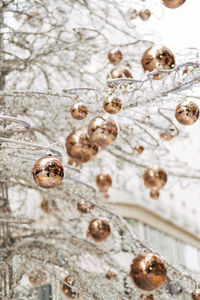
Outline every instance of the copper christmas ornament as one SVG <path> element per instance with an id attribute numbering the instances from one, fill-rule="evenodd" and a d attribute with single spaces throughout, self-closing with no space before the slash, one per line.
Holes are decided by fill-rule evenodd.
<path id="1" fill-rule="evenodd" d="M 110 175 L 106 174 L 100 174 L 96 176 L 96 183 L 98 187 L 101 192 L 106 192 L 108 189 L 112 184 L 112 179 Z"/>
<path id="2" fill-rule="evenodd" d="M 175 58 L 173 53 L 166 47 L 162 47 L 160 48 L 156 46 L 154 46 L 147 49 L 144 54 L 141 61 L 144 71 L 148 71 L 151 72 L 157 70 L 169 70 L 175 67 Z M 154 79 L 158 79 L 162 78 L 162 74 L 157 74 L 153 76 Z"/>
<path id="3" fill-rule="evenodd" d="M 130 269 L 130 276 L 136 286 L 141 289 L 147 291 L 151 291 L 157 289 L 163 285 L 167 280 L 167 271 L 165 266 L 162 260 L 156 255 L 152 253 L 148 253 L 150 254 L 141 254 L 136 257 L 132 262 Z"/>
<path id="4" fill-rule="evenodd" d="M 71 106 L 71 107 L 70 111 L 73 118 L 77 120 L 82 120 L 86 118 L 88 113 L 88 109 L 82 102 L 78 102 Z"/>
<path id="5" fill-rule="evenodd" d="M 147 300 L 154 300 L 154 298 L 152 294 L 145 296 L 143 294 L 139 297 L 142 299 Z M 146 298 L 143 298 L 144 297 Z"/>
<path id="6" fill-rule="evenodd" d="M 110 118 L 106 120 L 103 117 L 99 116 L 97 117 L 95 117 L 89 124 L 88 129 L 88 133 L 92 141 L 99 146 L 102 147 L 109 145 L 115 140 L 118 134 L 118 129 L 116 123 L 111 119 Z"/>
<path id="7" fill-rule="evenodd" d="M 150 18 L 151 14 L 151 12 L 147 9 L 143 10 L 142 9 L 139 13 L 139 17 L 144 21 L 148 20 Z"/>
<path id="8" fill-rule="evenodd" d="M 35 164 L 32 170 L 32 172 L 34 180 L 38 186 L 45 188 L 53 188 L 59 185 L 62 181 L 64 177 L 64 167 L 62 163 L 56 158 L 52 156 L 47 156 L 40 158 Z"/>
<path id="9" fill-rule="evenodd" d="M 196 289 L 192 294 L 192 299 L 195 300 L 200 300 L 200 289 Z"/>
<path id="10" fill-rule="evenodd" d="M 49 213 L 49 204 L 47 199 L 45 198 L 43 198 L 40 204 L 40 207 L 43 212 L 48 213 Z"/>
<path id="11" fill-rule="evenodd" d="M 111 94 L 104 100 L 104 102 L 103 106 L 105 111 L 111 114 L 115 114 L 119 112 L 121 110 L 122 104 L 121 100 L 120 99 L 116 97 Z"/>
<path id="12" fill-rule="evenodd" d="M 114 272 L 110 270 L 106 273 L 105 277 L 110 280 L 115 280 L 117 278 L 117 274 Z"/>
<path id="13" fill-rule="evenodd" d="M 139 153 L 137 154 L 141 154 L 144 150 L 144 147 L 142 145 L 138 145 L 134 147 L 136 148 L 134 149 Z"/>
<path id="14" fill-rule="evenodd" d="M 144 184 L 148 189 L 153 190 L 158 190 L 160 189 L 166 184 L 167 180 L 167 173 L 162 169 L 161 168 L 154 170 L 150 168 L 147 168 L 143 175 Z"/>
<path id="15" fill-rule="evenodd" d="M 177 8 L 184 4 L 185 0 L 163 0 L 163 4 L 168 8 L 173 8 L 171 9 Z"/>
<path id="16" fill-rule="evenodd" d="M 87 236 L 92 238 L 95 242 L 99 242 L 104 241 L 107 239 L 111 232 L 110 226 L 107 220 L 105 220 L 100 218 L 96 218 L 92 220 L 91 220 L 89 224 L 87 235 Z"/>
<path id="17" fill-rule="evenodd" d="M 125 78 L 133 78 L 133 77 L 131 73 L 128 69 L 120 67 L 116 67 L 118 68 L 113 68 L 115 69 L 111 70 L 110 74 L 112 79 Z"/>
<path id="18" fill-rule="evenodd" d="M 73 284 L 74 286 L 75 280 L 73 278 L 68 275 L 64 278 L 64 279 L 62 283 L 62 290 L 65 296 L 69 298 L 73 299 L 77 296 L 75 291 L 74 293 L 72 290 L 72 288 Z"/>
<path id="19" fill-rule="evenodd" d="M 66 149 L 68 154 L 73 160 L 77 162 L 77 164 L 84 163 L 92 159 L 98 152 L 98 146 L 92 142 L 86 130 L 84 129 L 79 129 L 74 131 L 67 137 L 66 142 Z"/>
<path id="20" fill-rule="evenodd" d="M 176 107 L 175 116 L 178 122 L 183 125 L 191 125 L 196 122 L 199 117 L 199 110 L 198 106 L 194 103 L 192 102 L 186 101 L 182 103 L 181 103 Z"/>
<path id="21" fill-rule="evenodd" d="M 82 199 L 83 200 L 80 200 L 77 204 L 77 208 L 80 212 L 85 213 L 90 213 L 91 211 L 94 207 L 94 205 L 89 202 L 86 201 Z"/>
<path id="22" fill-rule="evenodd" d="M 108 54 L 108 58 L 111 64 L 112 63 L 114 65 L 118 65 L 121 61 L 123 59 L 123 55 L 121 51 L 119 49 L 115 48 L 115 49 L 109 51 Z"/>
<path id="23" fill-rule="evenodd" d="M 40 287 L 39 286 L 45 285 L 44 284 L 46 283 L 47 277 L 45 272 L 40 270 L 34 270 L 30 273 L 29 278 L 29 280 L 32 285 Z"/>
<path id="24" fill-rule="evenodd" d="M 160 194 L 158 190 L 151 190 L 150 193 L 150 197 L 153 199 L 158 199 Z"/>
<path id="25" fill-rule="evenodd" d="M 164 130 L 160 133 L 160 138 L 164 139 L 165 141 L 169 141 L 170 140 L 174 137 L 171 133 L 171 132 Z"/>

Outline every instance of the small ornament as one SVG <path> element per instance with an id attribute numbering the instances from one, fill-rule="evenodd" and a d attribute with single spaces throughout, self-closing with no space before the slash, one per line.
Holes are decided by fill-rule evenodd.
<path id="1" fill-rule="evenodd" d="M 45 213 L 49 213 L 49 204 L 47 199 L 45 198 L 43 198 L 40 204 L 40 206 L 41 210 Z"/>
<path id="2" fill-rule="evenodd" d="M 128 13 L 130 17 L 130 20 L 133 20 L 137 18 L 138 14 L 138 13 L 136 9 L 131 9 L 131 11 L 130 9 Z"/>
<path id="3" fill-rule="evenodd" d="M 118 134 L 118 129 L 116 123 L 110 118 L 106 120 L 103 117 L 99 116 L 97 117 L 95 117 L 89 124 L 88 129 L 88 133 L 92 141 L 99 146 L 102 147 L 109 145 L 115 140 Z"/>
<path id="4" fill-rule="evenodd" d="M 191 125 L 196 122 L 199 117 L 199 110 L 198 106 L 194 103 L 192 102 L 186 101 L 182 103 L 181 103 L 176 107 L 175 116 L 178 122 L 183 125 Z"/>
<path id="5" fill-rule="evenodd" d="M 103 106 L 105 111 L 111 114 L 115 114 L 119 112 L 121 110 L 122 104 L 121 100 L 120 99 L 116 97 L 111 94 L 104 100 L 104 102 Z"/>
<path id="6" fill-rule="evenodd" d="M 154 298 L 152 294 L 149 295 L 144 298 L 144 300 L 154 300 Z M 142 300 L 144 296 L 143 293 L 140 297 Z"/>
<path id="7" fill-rule="evenodd" d="M 40 158 L 35 164 L 32 170 L 32 172 L 34 180 L 38 186 L 45 188 L 53 188 L 59 185 L 62 181 L 64 177 L 64 167 L 62 163 L 56 158 L 52 156 L 47 156 Z"/>
<path id="8" fill-rule="evenodd" d="M 107 239 L 111 232 L 110 226 L 107 220 L 105 220 L 100 218 L 96 218 L 92 220 L 91 220 L 89 224 L 87 235 L 87 236 L 92 238 L 95 242 L 99 242 L 104 241 Z"/>
<path id="9" fill-rule="evenodd" d="M 165 141 L 169 141 L 170 140 L 174 137 L 171 133 L 170 131 L 164 130 L 160 133 L 160 138 L 164 139 Z"/>
<path id="10" fill-rule="evenodd" d="M 123 59 L 123 55 L 121 51 L 119 49 L 115 48 L 115 49 L 109 51 L 108 54 L 108 58 L 111 64 L 112 63 L 114 65 L 118 65 L 121 61 Z"/>
<path id="11" fill-rule="evenodd" d="M 75 281 L 72 277 L 71 278 L 68 274 L 64 279 L 62 285 L 62 290 L 65 296 L 72 299 L 76 298 L 77 294 L 76 296 L 76 292 L 73 292 L 72 289 L 73 285 L 74 287 Z"/>
<path id="12" fill-rule="evenodd" d="M 105 277 L 110 280 L 115 280 L 117 278 L 117 274 L 114 272 L 110 270 L 106 273 Z"/>
<path id="13" fill-rule="evenodd" d="M 200 300 L 200 289 L 196 289 L 192 294 L 192 299 L 195 300 Z"/>
<path id="14" fill-rule="evenodd" d="M 154 170 L 150 168 L 147 168 L 143 175 L 144 184 L 148 189 L 153 190 L 158 190 L 160 189 L 166 184 L 167 180 L 167 173 L 162 169 L 161 168 Z"/>
<path id="15" fill-rule="evenodd" d="M 154 46 L 147 49 L 144 54 L 141 61 L 144 71 L 147 71 L 151 72 L 157 70 L 169 70 L 175 67 L 175 58 L 173 53 L 166 47 L 162 47 L 160 48 L 156 46 Z M 162 78 L 162 74 L 156 74 L 152 77 L 155 79 L 160 79 Z"/>
<path id="16" fill-rule="evenodd" d="M 70 111 L 73 118 L 77 120 L 82 120 L 86 118 L 88 113 L 88 109 L 82 102 L 78 102 L 71 106 L 71 107 Z"/>
<path id="17" fill-rule="evenodd" d="M 184 4 L 185 0 L 163 0 L 163 4 L 168 8 L 173 8 L 171 9 L 177 8 Z"/>
<path id="18" fill-rule="evenodd" d="M 46 283 L 47 277 L 46 273 L 44 271 L 38 270 L 34 270 L 30 273 L 29 278 L 29 280 L 31 284 L 38 287 L 44 285 Z"/>
<path id="19" fill-rule="evenodd" d="M 84 129 L 79 129 L 74 131 L 67 137 L 66 142 L 66 149 L 68 154 L 77 164 L 84 163 L 94 158 L 94 157 L 98 152 L 98 146 L 92 142 L 86 130 Z"/>
<path id="20" fill-rule="evenodd" d="M 151 190 L 150 193 L 150 197 L 153 199 L 158 199 L 160 194 L 158 190 Z"/>
<path id="21" fill-rule="evenodd" d="M 116 67 L 118 68 L 113 68 L 115 69 L 111 70 L 110 74 L 112 79 L 125 78 L 133 78 L 133 77 L 131 73 L 128 69 L 120 67 Z"/>
<path id="22" fill-rule="evenodd" d="M 142 145 L 138 145 L 134 147 L 136 148 L 134 149 L 139 153 L 137 154 L 141 154 L 144 150 L 144 147 Z"/>
<path id="23" fill-rule="evenodd" d="M 112 185 L 112 179 L 110 175 L 106 174 L 100 174 L 96 176 L 96 183 L 98 187 L 101 192 L 107 192 L 108 188 Z"/>
<path id="24" fill-rule="evenodd" d="M 80 200 L 77 204 L 77 208 L 80 212 L 85 213 L 90 213 L 91 211 L 94 207 L 94 205 L 89 202 L 86 201 L 82 199 L 83 200 Z"/>
<path id="25" fill-rule="evenodd" d="M 143 10 L 142 9 L 139 13 L 139 18 L 140 16 L 141 20 L 146 21 L 150 18 L 151 14 L 151 12 L 147 9 Z"/>
<path id="26" fill-rule="evenodd" d="M 141 254 L 136 257 L 132 262 L 130 269 L 130 276 L 136 286 L 141 289 L 147 291 L 152 291 L 159 288 L 160 287 L 167 281 L 167 271 L 165 266 L 162 260 L 156 255 L 152 253 L 148 253 L 150 254 Z"/>

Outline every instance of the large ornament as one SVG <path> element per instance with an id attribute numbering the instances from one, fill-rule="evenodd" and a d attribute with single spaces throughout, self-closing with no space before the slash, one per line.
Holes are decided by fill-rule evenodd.
<path id="1" fill-rule="evenodd" d="M 77 209 L 82 213 L 90 213 L 91 211 L 94 207 L 94 205 L 89 202 L 88 202 L 83 199 L 81 200 L 77 203 Z"/>
<path id="2" fill-rule="evenodd" d="M 183 125 L 191 125 L 196 122 L 199 117 L 199 110 L 198 106 L 194 103 L 192 102 L 186 101 L 182 103 L 181 103 L 176 107 L 175 116 L 178 122 Z"/>
<path id="3" fill-rule="evenodd" d="M 68 154 L 77 164 L 84 163 L 92 159 L 98 152 L 98 146 L 93 142 L 91 140 L 86 130 L 84 129 L 79 129 L 74 131 L 67 137 L 66 142 L 66 149 Z"/>
<path id="4" fill-rule="evenodd" d="M 157 70 L 169 70 L 175 67 L 175 58 L 173 53 L 166 47 L 160 47 L 154 46 L 147 49 L 144 54 L 141 61 L 144 71 L 148 71 L 151 72 Z M 155 79 L 160 79 L 162 78 L 162 74 L 156 74 L 152 77 Z"/>
<path id="5" fill-rule="evenodd" d="M 143 10 L 142 9 L 139 13 L 139 18 L 140 16 L 141 20 L 146 21 L 150 18 L 151 14 L 151 12 L 147 9 Z"/>
<path id="6" fill-rule="evenodd" d="M 163 0 L 163 3 L 166 7 L 174 9 L 175 8 L 177 8 L 184 4 L 185 0 Z"/>
<path id="7" fill-rule="evenodd" d="M 96 144 L 101 147 L 104 147 L 111 144 L 116 138 L 118 134 L 118 128 L 115 122 L 110 118 L 106 120 L 102 117 L 100 116 L 98 116 L 91 120 L 91 121 L 89 124 L 88 129 L 88 133 L 92 141 Z"/>
<path id="8" fill-rule="evenodd" d="M 162 260 L 156 255 L 152 253 L 148 253 L 150 254 L 141 254 L 136 257 L 132 262 L 130 269 L 130 276 L 136 286 L 141 289 L 147 291 L 152 291 L 159 288 L 160 287 L 167 281 L 167 271 L 165 266 Z"/>
<path id="9" fill-rule="evenodd" d="M 78 102 L 71 106 L 71 107 L 70 111 L 73 118 L 77 120 L 82 120 L 86 118 L 88 113 L 88 109 L 82 102 Z"/>
<path id="10" fill-rule="evenodd" d="M 107 192 L 108 188 L 112 185 L 112 179 L 110 175 L 106 174 L 100 174 L 96 176 L 96 183 L 101 193 L 102 192 Z"/>
<path id="11" fill-rule="evenodd" d="M 200 289 L 196 289 L 192 294 L 192 299 L 195 300 L 200 300 Z"/>
<path id="12" fill-rule="evenodd" d="M 109 224 L 108 221 L 100 218 L 96 218 L 90 221 L 88 229 L 87 236 L 92 238 L 95 242 L 99 242 L 104 241 L 107 239 L 111 232 L 111 229 Z"/>
<path id="13" fill-rule="evenodd" d="M 35 163 L 35 164 L 32 170 L 33 178 L 37 185 L 43 188 L 53 188 L 59 185 L 62 181 L 64 177 L 64 167 L 62 163 L 56 158 L 52 156 L 46 156 L 41 158 Z"/>
<path id="14" fill-rule="evenodd" d="M 118 65 L 121 61 L 123 59 L 123 55 L 121 51 L 119 49 L 115 48 L 115 49 L 109 51 L 108 54 L 108 58 L 111 64 L 112 63 L 114 65 Z"/>
<path id="15" fill-rule="evenodd" d="M 147 168 L 143 175 L 144 184 L 148 189 L 153 190 L 158 190 L 160 189 L 166 184 L 167 180 L 167 173 L 162 169 L 161 168 L 154 170 L 150 168 Z"/>
<path id="16" fill-rule="evenodd" d="M 116 97 L 111 94 L 104 100 L 104 102 L 103 106 L 105 111 L 111 114 L 115 114 L 119 112 L 121 110 L 122 104 L 121 100 L 120 99 Z"/>
<path id="17" fill-rule="evenodd" d="M 30 273 L 29 278 L 29 280 L 31 284 L 37 287 L 41 286 L 45 284 L 47 279 L 47 276 L 45 272 L 40 270 L 34 270 Z"/>

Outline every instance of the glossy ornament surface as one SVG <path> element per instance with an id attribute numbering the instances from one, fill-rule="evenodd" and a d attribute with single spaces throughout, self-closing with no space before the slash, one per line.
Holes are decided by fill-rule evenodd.
<path id="1" fill-rule="evenodd" d="M 160 133 L 160 138 L 164 139 L 165 141 L 169 141 L 170 140 L 174 137 L 171 133 L 170 131 L 164 130 Z"/>
<path id="2" fill-rule="evenodd" d="M 118 134 L 118 128 L 115 122 L 110 118 L 106 120 L 102 117 L 100 116 L 96 116 L 89 124 L 88 129 L 88 133 L 92 141 L 96 144 L 101 147 L 104 147 L 111 144 L 116 138 Z"/>
<path id="3" fill-rule="evenodd" d="M 110 280 L 115 280 L 117 278 L 117 274 L 114 272 L 110 270 L 106 273 L 105 277 Z"/>
<path id="4" fill-rule="evenodd" d="M 186 101 L 182 103 L 181 103 L 176 107 L 175 116 L 175 117 L 180 124 L 185 125 L 191 125 L 197 121 L 199 117 L 199 110 L 198 106 L 194 103 L 192 102 Z"/>
<path id="5" fill-rule="evenodd" d="M 47 156 L 40 158 L 35 164 L 32 170 L 32 174 L 35 182 L 39 186 L 43 188 L 53 188 L 59 185 L 62 181 L 64 177 L 64 167 L 62 163 L 56 158 L 52 156 Z"/>
<path id="6" fill-rule="evenodd" d="M 101 192 L 106 192 L 108 189 L 112 184 L 112 179 L 110 175 L 106 174 L 100 174 L 96 176 L 96 183 L 98 187 Z"/>
<path id="7" fill-rule="evenodd" d="M 167 173 L 161 168 L 159 168 L 155 170 L 151 168 L 147 168 L 143 175 L 144 186 L 145 185 L 148 189 L 153 190 L 158 190 L 162 188 L 166 183 L 167 181 Z"/>
<path id="8" fill-rule="evenodd" d="M 154 46 L 149 48 L 145 51 L 141 61 L 144 71 L 148 71 L 150 72 L 158 70 L 169 70 L 175 67 L 175 58 L 173 53 L 166 47 L 160 47 Z M 159 79 L 162 78 L 162 73 L 160 74 L 156 74 L 152 77 L 155 79 Z"/>
<path id="9" fill-rule="evenodd" d="M 168 8 L 173 8 L 171 9 L 177 8 L 184 4 L 185 2 L 185 0 L 163 0 L 163 4 Z"/>
<path id="10" fill-rule="evenodd" d="M 76 292 L 73 292 L 72 290 L 72 286 L 73 286 L 75 282 L 73 278 L 68 275 L 64 278 L 64 279 L 62 283 L 62 291 L 67 298 L 75 299 L 77 296 Z"/>
<path id="11" fill-rule="evenodd" d="M 95 242 L 99 242 L 104 241 L 107 239 L 111 232 L 111 229 L 109 224 L 108 221 L 100 218 L 96 218 L 90 221 L 88 229 L 87 236 L 92 238 Z"/>
<path id="12" fill-rule="evenodd" d="M 132 262 L 130 269 L 130 276 L 135 285 L 139 288 L 146 291 L 152 291 L 159 288 L 160 287 L 167 281 L 167 271 L 165 266 L 162 260 L 156 255 L 152 253 L 148 253 L 150 254 L 141 254 L 136 257 Z"/>
<path id="13" fill-rule="evenodd" d="M 40 270 L 33 270 L 29 275 L 29 280 L 31 284 L 38 287 L 44 285 L 46 283 L 47 277 L 45 272 Z"/>
<path id="14" fill-rule="evenodd" d="M 195 300 L 200 300 L 200 289 L 196 289 L 192 294 L 192 299 Z"/>
<path id="15" fill-rule="evenodd" d="M 86 129 L 79 129 L 74 131 L 67 137 L 66 142 L 66 149 L 68 154 L 77 164 L 84 163 L 94 158 L 94 157 L 98 152 L 98 146 L 94 143 L 91 140 L 88 134 Z"/>
<path id="16" fill-rule="evenodd" d="M 77 208 L 80 212 L 85 213 L 90 213 L 93 208 L 94 208 L 94 205 L 89 202 L 88 202 L 83 199 L 81 200 L 77 203 Z"/>
<path id="17" fill-rule="evenodd" d="M 137 154 L 141 154 L 144 150 L 144 147 L 142 145 L 138 145 L 134 147 L 136 148 L 134 149 L 139 153 Z"/>
<path id="18" fill-rule="evenodd" d="M 133 78 L 133 77 L 131 73 L 128 69 L 124 68 L 116 67 L 118 68 L 113 68 L 115 69 L 111 70 L 110 74 L 112 79 L 125 78 Z"/>
<path id="19" fill-rule="evenodd" d="M 159 191 L 157 190 L 151 190 L 150 193 L 150 197 L 153 199 L 158 199 L 160 195 Z"/>
<path id="20" fill-rule="evenodd" d="M 88 114 L 88 109 L 82 102 L 79 102 L 75 103 L 75 104 L 71 106 L 70 112 L 73 118 L 77 120 L 82 120 L 86 118 Z"/>
<path id="21" fill-rule="evenodd" d="M 142 9 L 139 13 L 139 18 L 140 16 L 141 20 L 146 21 L 150 18 L 151 14 L 151 12 L 147 9 L 143 10 Z"/>
<path id="22" fill-rule="evenodd" d="M 104 100 L 104 102 L 103 106 L 105 111 L 111 114 L 115 114 L 119 112 L 121 110 L 122 104 L 121 100 L 120 99 L 116 97 L 111 94 Z"/>
<path id="23" fill-rule="evenodd" d="M 116 65 L 118 65 L 121 61 L 123 59 L 123 55 L 120 49 L 115 48 L 115 49 L 110 50 L 108 53 L 108 58 L 111 64 Z"/>
<path id="24" fill-rule="evenodd" d="M 43 198 L 40 204 L 40 206 L 41 210 L 45 213 L 49 213 L 49 204 L 47 199 L 45 198 Z"/>

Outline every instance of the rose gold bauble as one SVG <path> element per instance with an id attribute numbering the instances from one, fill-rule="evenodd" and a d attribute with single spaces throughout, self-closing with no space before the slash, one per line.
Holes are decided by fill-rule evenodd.
<path id="1" fill-rule="evenodd" d="M 82 120 L 86 118 L 88 113 L 88 109 L 82 102 L 78 102 L 71 106 L 71 107 L 70 111 L 73 118 L 77 120 Z"/>
<path id="2" fill-rule="evenodd" d="M 106 120 L 102 117 L 100 116 L 98 116 L 96 117 L 90 121 L 88 128 L 88 133 L 92 141 L 99 146 L 102 147 L 109 145 L 115 140 L 118 134 L 118 129 L 116 123 L 111 119 L 110 118 Z"/>
<path id="3" fill-rule="evenodd" d="M 148 189 L 153 190 L 158 190 L 162 188 L 166 183 L 167 181 L 167 174 L 163 169 L 159 168 L 155 170 L 150 168 L 147 168 L 143 175 L 144 184 Z"/>
<path id="4" fill-rule="evenodd" d="M 98 146 L 92 142 L 86 130 L 84 129 L 79 129 L 74 131 L 67 137 L 66 142 L 66 149 L 68 154 L 77 164 L 84 163 L 92 159 L 98 152 Z"/>
<path id="5" fill-rule="evenodd" d="M 175 67 L 175 58 L 173 53 L 166 47 L 160 47 L 154 46 L 149 48 L 145 51 L 141 61 L 144 71 L 148 71 L 151 72 L 157 70 L 169 70 Z M 159 79 L 162 78 L 162 74 L 156 74 L 152 77 L 155 79 Z"/>
<path id="6" fill-rule="evenodd" d="M 62 283 L 62 290 L 65 296 L 69 298 L 73 299 L 77 296 L 76 293 L 77 292 L 73 292 L 71 286 L 73 286 L 75 282 L 75 281 L 72 277 L 71 278 L 68 274 L 64 279 Z"/>
<path id="7" fill-rule="evenodd" d="M 137 18 L 138 14 L 137 10 L 135 9 L 130 9 L 128 13 L 129 13 L 130 19 L 131 20 L 133 20 Z"/>
<path id="8" fill-rule="evenodd" d="M 200 289 L 196 289 L 192 294 L 192 299 L 195 300 L 200 300 Z"/>
<path id="9" fill-rule="evenodd" d="M 175 116 L 178 122 L 183 125 L 191 125 L 196 122 L 199 117 L 199 110 L 198 106 L 194 103 L 192 102 L 186 101 L 182 103 L 181 103 L 176 107 Z"/>
<path id="10" fill-rule="evenodd" d="M 146 21 L 150 18 L 151 14 L 151 12 L 147 9 L 143 10 L 142 9 L 139 13 L 139 18 L 140 16 L 141 20 Z"/>
<path id="11" fill-rule="evenodd" d="M 85 213 L 90 213 L 93 208 L 94 208 L 94 205 L 89 202 L 88 202 L 83 199 L 81 200 L 77 203 L 77 208 L 80 212 Z"/>
<path id="12" fill-rule="evenodd" d="M 118 68 L 113 68 L 115 69 L 111 70 L 110 74 L 112 79 L 125 78 L 133 78 L 133 77 L 131 73 L 128 69 L 121 67 L 116 67 Z"/>
<path id="13" fill-rule="evenodd" d="M 156 289 L 162 286 L 167 280 L 167 271 L 165 266 L 162 260 L 156 255 L 152 253 L 148 253 L 150 254 L 141 254 L 136 257 L 132 262 L 130 269 L 130 276 L 136 286 L 141 289 L 147 291 L 151 291 Z"/>
<path id="14" fill-rule="evenodd" d="M 120 99 L 116 97 L 111 94 L 104 100 L 104 102 L 103 106 L 105 111 L 111 114 L 115 114 L 119 112 L 121 110 L 122 104 L 121 100 Z"/>
<path id="15" fill-rule="evenodd" d="M 170 131 L 163 130 L 160 134 L 160 138 L 164 139 L 165 141 L 169 141 L 170 140 L 174 137 L 171 133 Z"/>
<path id="16" fill-rule="evenodd" d="M 154 300 L 154 298 L 152 294 L 145 296 L 143 294 L 139 297 L 142 299 L 147 300 Z M 143 298 L 144 297 L 146 298 Z"/>
<path id="17" fill-rule="evenodd" d="M 110 175 L 106 174 L 100 174 L 96 176 L 96 183 L 98 187 L 101 192 L 106 192 L 108 189 L 112 184 L 112 179 Z"/>
<path id="18" fill-rule="evenodd" d="M 40 204 L 40 206 L 41 210 L 45 213 L 49 213 L 49 204 L 47 199 L 45 198 L 43 198 Z"/>
<path id="19" fill-rule="evenodd" d="M 177 8 L 184 4 L 185 0 L 163 0 L 163 3 L 166 7 L 174 9 L 175 8 Z"/>
<path id="20" fill-rule="evenodd" d="M 115 280 L 117 278 L 117 274 L 114 272 L 110 270 L 106 273 L 105 277 L 110 280 Z"/>
<path id="21" fill-rule="evenodd" d="M 123 59 L 123 55 L 121 51 L 119 49 L 115 48 L 115 49 L 109 51 L 108 54 L 108 58 L 111 64 L 112 63 L 114 65 L 118 65 L 121 61 Z"/>
<path id="22" fill-rule="evenodd" d="M 92 220 L 91 220 L 89 224 L 87 235 L 87 236 L 92 238 L 95 242 L 99 242 L 104 241 L 107 239 L 111 232 L 110 226 L 107 220 L 105 220 L 100 218 L 96 218 Z"/>
<path id="23" fill-rule="evenodd" d="M 47 156 L 40 158 L 35 164 L 32 170 L 32 172 L 34 180 L 38 186 L 45 188 L 53 188 L 59 185 L 62 181 L 64 177 L 64 167 L 62 163 L 56 158 L 52 156 Z"/>
<path id="24" fill-rule="evenodd" d="M 134 147 L 136 148 L 134 149 L 139 153 L 137 154 L 141 154 L 144 150 L 144 147 L 142 145 L 138 145 Z"/>
<path id="25" fill-rule="evenodd" d="M 151 190 L 150 193 L 150 197 L 153 199 L 158 199 L 160 194 L 158 190 Z"/>
<path id="26" fill-rule="evenodd" d="M 32 285 L 40 287 L 39 286 L 45 285 L 44 284 L 46 283 L 47 277 L 45 272 L 40 270 L 34 270 L 30 273 L 29 278 L 29 280 Z"/>

